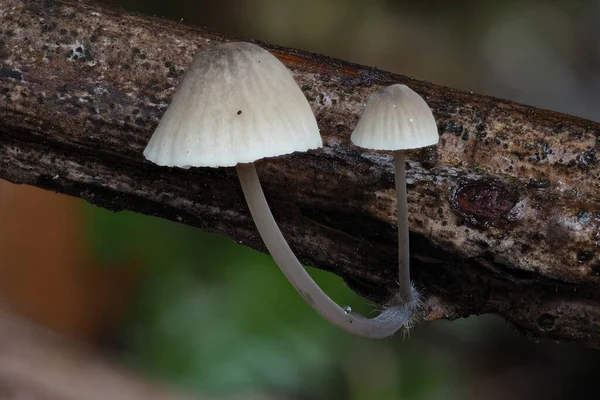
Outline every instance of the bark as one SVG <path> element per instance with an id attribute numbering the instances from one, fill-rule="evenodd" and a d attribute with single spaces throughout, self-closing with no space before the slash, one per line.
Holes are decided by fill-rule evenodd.
<path id="1" fill-rule="evenodd" d="M 599 123 L 481 95 L 468 93 L 310 53 L 262 44 L 280 58 L 292 71 L 316 113 L 325 144 L 321 150 L 260 161 L 257 169 L 274 213 L 287 239 L 304 263 L 339 274 L 359 294 L 382 303 L 397 289 L 394 280 L 397 271 L 393 161 L 389 153 L 360 150 L 348 140 L 369 94 L 383 85 L 404 82 L 425 98 L 435 113 L 441 135 L 440 146 L 410 153 L 407 167 L 412 271 L 418 286 L 427 296 L 426 319 L 454 318 L 483 313 L 496 313 L 533 338 L 543 337 L 600 346 L 600 215 L 598 149 Z M 103 8 L 86 2 L 3 0 L 0 6 L 0 178 L 77 196 L 110 210 L 134 210 L 220 233 L 256 249 L 265 250 L 252 223 L 233 169 L 161 169 L 144 160 L 142 151 L 194 55 L 207 46 L 233 38 L 192 26 Z"/>
<path id="2" fill-rule="evenodd" d="M 121 367 L 84 348 L 65 343 L 62 339 L 37 327 L 4 314 L 0 312 L 0 398 L 7 400 L 29 399 L 34 400 L 98 400 L 102 399 L 127 400 L 192 400 L 192 397 L 153 385 Z"/>

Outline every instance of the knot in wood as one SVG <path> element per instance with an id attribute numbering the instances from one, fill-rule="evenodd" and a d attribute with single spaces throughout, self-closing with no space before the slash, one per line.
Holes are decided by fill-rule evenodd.
<path id="1" fill-rule="evenodd" d="M 484 182 L 473 182 L 465 185 L 458 189 L 455 197 L 456 205 L 465 213 L 476 218 L 481 219 L 491 220 L 499 218 L 509 212 L 517 204 L 517 197 L 512 191 L 505 187 L 496 183 Z"/>

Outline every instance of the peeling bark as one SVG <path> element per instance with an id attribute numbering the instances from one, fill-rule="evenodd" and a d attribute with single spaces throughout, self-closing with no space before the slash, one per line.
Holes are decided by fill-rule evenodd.
<path id="1" fill-rule="evenodd" d="M 485 313 L 499 314 L 532 338 L 543 337 L 600 346 L 600 214 L 598 150 L 599 123 L 481 95 L 463 92 L 323 56 L 260 43 L 281 59 L 293 72 L 317 116 L 325 144 L 322 150 L 259 161 L 257 166 L 267 197 L 286 237 L 303 262 L 338 274 L 359 294 L 376 301 L 384 301 L 395 291 L 396 245 L 393 162 L 389 153 L 357 149 L 348 138 L 370 93 L 385 85 L 403 82 L 425 98 L 435 113 L 441 137 L 439 146 L 410 153 L 407 167 L 413 277 L 427 295 L 426 319 L 453 318 Z M 0 6 L 0 175 L 11 182 L 29 184 L 83 198 L 94 204 L 114 210 L 129 209 L 228 235 L 241 243 L 265 251 L 247 211 L 234 169 L 161 169 L 145 161 L 141 152 L 161 117 L 193 56 L 205 47 L 231 38 L 193 26 L 111 10 L 87 2 L 3 0 Z"/>

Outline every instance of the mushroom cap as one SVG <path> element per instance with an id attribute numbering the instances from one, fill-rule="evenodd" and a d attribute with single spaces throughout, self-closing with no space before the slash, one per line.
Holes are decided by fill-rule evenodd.
<path id="1" fill-rule="evenodd" d="M 414 149 L 437 144 L 439 140 L 437 125 L 430 109 L 424 99 L 404 84 L 396 84 L 378 90 L 370 96 L 365 109 L 351 137 L 352 142 L 359 147 L 378 150 L 397 150 Z"/>
<path id="2" fill-rule="evenodd" d="M 144 151 L 144 157 L 160 166 L 191 167 L 218 167 L 253 162 L 259 159 L 322 147 L 322 141 L 315 117 L 307 100 L 288 69 L 272 54 L 258 46 L 250 43 L 226 43 L 213 46 L 197 55 L 188 70 L 170 105 Z"/>

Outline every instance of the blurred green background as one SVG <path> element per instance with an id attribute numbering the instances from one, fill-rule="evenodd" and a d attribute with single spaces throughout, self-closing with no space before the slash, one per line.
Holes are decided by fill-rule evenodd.
<path id="1" fill-rule="evenodd" d="M 318 399 L 573 399 L 595 398 L 596 377 L 600 371 L 600 357 L 597 351 L 576 346 L 534 343 L 514 334 L 504 322 L 494 317 L 475 317 L 453 322 L 441 321 L 414 328 L 409 338 L 397 337 L 382 342 L 355 338 L 324 322 L 292 289 L 269 256 L 249 250 L 224 237 L 203 233 L 185 226 L 126 212 L 116 214 L 79 202 L 85 217 L 85 242 L 103 268 L 121 269 L 125 260 L 135 259 L 140 272 L 133 296 L 122 305 L 126 311 L 121 325 L 109 344 L 126 362 L 153 377 L 216 398 Z M 455 0 L 408 1 L 360 0 L 169 0 L 103 0 L 122 8 L 213 28 L 220 31 L 334 56 L 457 88 L 489 94 L 593 119 L 600 120 L 600 0 L 533 1 Z M 339 303 L 368 314 L 372 307 L 354 294 L 335 276 L 311 270 L 315 278 Z"/>

